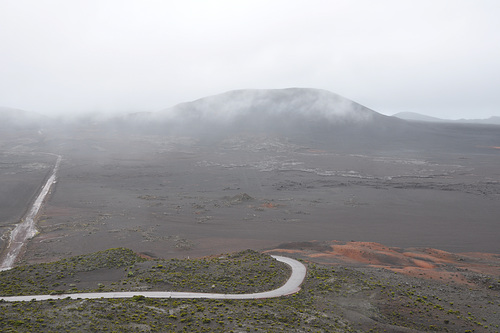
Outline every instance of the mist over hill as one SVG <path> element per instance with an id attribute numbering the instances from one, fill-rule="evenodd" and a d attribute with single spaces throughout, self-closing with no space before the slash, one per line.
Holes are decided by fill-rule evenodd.
<path id="1" fill-rule="evenodd" d="M 12 129 L 42 129 L 53 132 L 64 131 L 69 135 L 74 132 L 74 128 L 86 128 L 102 133 L 120 133 L 120 135 L 144 135 L 189 136 L 207 144 L 215 144 L 228 137 L 241 134 L 281 136 L 300 144 L 346 151 L 355 151 L 399 149 L 433 150 L 446 149 L 459 150 L 498 145 L 500 133 L 498 126 L 478 124 L 419 121 L 409 121 L 393 116 L 385 116 L 346 98 L 325 90 L 302 88 L 289 88 L 287 89 L 259 89 L 235 90 L 176 105 L 157 112 L 139 112 L 117 117 L 106 118 L 97 114 L 79 117 L 72 120 L 57 120 L 20 110 L 0 108 L 1 127 Z M 418 116 L 416 120 L 426 120 Z"/>
<path id="2" fill-rule="evenodd" d="M 294 88 L 287 89 L 253 90 L 236 90 L 217 95 L 202 98 L 192 102 L 183 103 L 159 112 L 163 114 L 192 120 L 207 121 L 215 121 L 228 123 L 240 121 L 247 118 L 253 118 L 260 119 L 273 118 L 284 121 L 284 117 L 302 117 L 313 120 L 350 123 L 359 122 L 368 122 L 381 115 L 359 104 L 331 92 L 317 89 Z"/>
<path id="3" fill-rule="evenodd" d="M 406 131 L 406 121 L 382 115 L 351 100 L 324 90 L 300 88 L 287 88 L 289 89 L 236 90 L 184 103 L 153 113 L 131 114 L 118 120 L 117 126 L 136 131 L 144 131 L 165 134 L 194 136 L 210 142 L 220 140 L 227 136 L 243 133 L 260 133 L 285 136 L 293 140 L 319 142 L 330 144 L 334 142 L 338 147 L 369 144 L 369 137 L 385 138 L 388 140 L 398 133 Z"/>

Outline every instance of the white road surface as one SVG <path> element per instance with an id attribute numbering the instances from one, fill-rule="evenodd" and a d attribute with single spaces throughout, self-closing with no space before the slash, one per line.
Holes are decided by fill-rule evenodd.
<path id="1" fill-rule="evenodd" d="M 269 291 L 257 293 L 243 294 L 230 294 L 210 293 L 154 291 L 144 292 L 115 292 L 93 293 L 82 293 L 51 295 L 38 295 L 18 296 L 0 297 L 0 300 L 12 302 L 17 301 L 29 301 L 34 300 L 38 301 L 69 298 L 74 299 L 87 299 L 110 298 L 130 298 L 134 296 L 144 296 L 150 298 L 187 298 L 192 299 L 196 298 L 213 299 L 251 299 L 272 298 L 279 297 L 296 293 L 300 290 L 300 286 L 304 280 L 306 275 L 306 267 L 298 261 L 287 257 L 277 256 L 272 256 L 273 258 L 290 266 L 292 270 L 291 276 L 282 287 Z"/>

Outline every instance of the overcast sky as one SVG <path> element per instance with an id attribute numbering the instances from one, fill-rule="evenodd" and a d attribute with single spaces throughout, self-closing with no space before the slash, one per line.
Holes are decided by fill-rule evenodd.
<path id="1" fill-rule="evenodd" d="M 409 111 L 445 118 L 484 118 L 500 114 L 500 1 L 494 0 L 365 0 L 326 1 L 308 0 L 229 0 L 225 1 L 193 0 L 0 0 L 0 105 L 48 114 L 71 114 L 85 111 L 116 112 L 156 111 L 183 102 L 235 89 L 305 87 L 325 89 L 339 94 L 384 114 Z"/>

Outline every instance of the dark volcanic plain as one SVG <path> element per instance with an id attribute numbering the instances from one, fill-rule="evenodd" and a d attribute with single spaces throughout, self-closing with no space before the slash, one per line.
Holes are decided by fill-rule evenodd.
<path id="1" fill-rule="evenodd" d="M 32 151 L 49 151 L 64 155 L 58 181 L 38 222 L 39 234 L 29 242 L 24 260 L 28 262 L 49 260 L 121 246 L 160 257 L 195 257 L 230 251 L 271 248 L 283 242 L 340 240 L 372 241 L 399 247 L 430 247 L 453 252 L 487 252 L 500 253 L 499 198 L 500 150 L 481 146 L 464 152 L 388 151 L 359 151 L 352 153 L 297 143 L 285 137 L 265 134 L 242 134 L 207 143 L 192 137 L 177 137 L 106 132 L 84 128 L 72 133 L 72 141 L 62 135 Z M 3 155 L 3 165 L 20 165 L 15 178 L 9 176 L 7 184 L 16 190 L 3 193 L 3 197 L 16 204 L 2 211 L 3 222 L 13 223 L 36 192 L 44 177 L 50 170 L 51 156 L 22 152 L 10 151 Z"/>

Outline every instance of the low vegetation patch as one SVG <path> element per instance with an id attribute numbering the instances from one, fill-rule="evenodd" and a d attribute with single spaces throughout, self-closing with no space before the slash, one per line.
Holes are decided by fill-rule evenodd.
<path id="1" fill-rule="evenodd" d="M 65 293 L 120 291 L 150 290 L 163 291 L 188 291 L 226 293 L 249 293 L 265 291 L 280 287 L 287 279 L 290 273 L 289 267 L 267 255 L 250 250 L 211 258 L 192 260 L 173 259 L 169 260 L 145 260 L 128 249 L 118 248 L 85 255 L 77 256 L 51 263 L 20 266 L 8 271 L 0 272 L 0 294 L 4 296 Z"/>
<path id="2" fill-rule="evenodd" d="M 368 267 L 332 266 L 309 263 L 307 277 L 299 293 L 281 298 L 248 300 L 164 299 L 155 299 L 137 296 L 127 299 L 69 299 L 22 302 L 0 302 L 0 331 L 13 332 L 101 332 L 105 331 L 114 332 L 387 332 L 402 331 L 402 327 L 424 332 L 499 332 L 500 303 L 497 291 L 479 284 L 474 288 L 413 278 L 384 269 Z M 193 260 L 143 260 L 127 249 L 114 249 L 80 257 L 76 262 L 95 259 L 92 271 L 71 270 L 77 275 L 92 272 L 112 272 L 109 276 L 120 272 L 120 278 L 113 282 L 103 282 L 94 290 L 136 290 L 143 287 L 160 290 L 164 288 L 208 292 L 249 292 L 269 290 L 280 286 L 289 276 L 289 269 L 269 256 L 252 251 L 247 251 L 210 258 Z M 17 268 L 24 278 L 39 281 L 45 269 L 64 266 L 75 262 L 74 257 L 56 263 L 21 267 Z M 5 284 L 14 271 L 0 273 L 0 281 Z M 26 290 L 36 290 L 34 283 L 25 282 Z M 76 290 L 81 291 L 78 282 L 74 283 Z"/>

